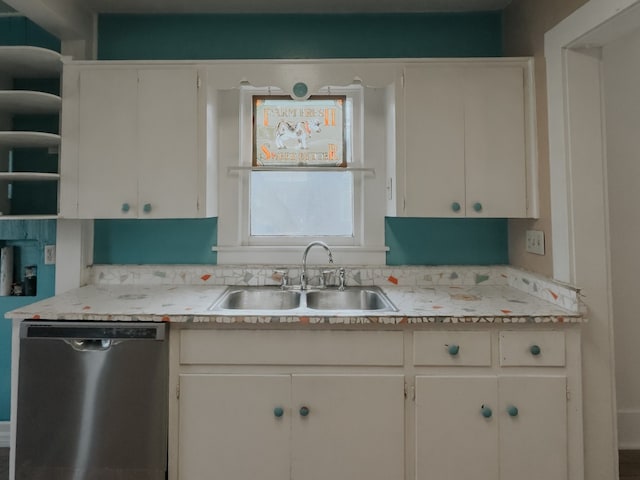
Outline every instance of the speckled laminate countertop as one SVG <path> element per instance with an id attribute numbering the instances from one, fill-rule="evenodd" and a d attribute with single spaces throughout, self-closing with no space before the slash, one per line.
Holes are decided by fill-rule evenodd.
<path id="1" fill-rule="evenodd" d="M 397 308 L 397 312 L 369 313 L 365 316 L 355 316 L 351 313 L 329 312 L 316 316 L 305 316 L 287 315 L 286 311 L 264 311 L 258 316 L 240 316 L 232 312 L 228 314 L 210 310 L 210 306 L 225 290 L 225 286 L 209 285 L 109 285 L 85 286 L 14 310 L 6 314 L 6 318 L 56 320 L 202 322 L 225 324 L 396 324 L 441 323 L 578 323 L 584 321 L 582 313 L 566 309 L 540 298 L 508 285 L 387 286 L 383 286 L 384 291 Z"/>

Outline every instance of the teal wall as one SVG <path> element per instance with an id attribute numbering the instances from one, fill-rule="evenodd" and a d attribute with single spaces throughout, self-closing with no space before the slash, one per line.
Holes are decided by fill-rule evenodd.
<path id="1" fill-rule="evenodd" d="M 217 218 L 203 219 L 145 220 L 122 220 L 116 221 L 94 220 L 94 264 L 216 264 L 216 253 L 211 251 L 211 246 L 217 243 Z"/>
<path id="2" fill-rule="evenodd" d="M 101 15 L 98 20 L 98 58 L 103 60 L 202 59 L 335 58 L 470 57 L 493 57 L 502 55 L 501 12 L 454 14 L 368 14 L 296 15 L 288 14 L 252 15 Z M 387 264 L 491 264 L 508 262 L 507 219 L 452 219 L 386 218 L 386 243 L 392 248 L 387 256 Z M 213 235 L 205 233 L 209 220 L 149 222 L 124 220 L 104 220 L 96 223 L 96 240 L 94 246 L 95 263 L 215 263 L 215 256 L 210 251 L 210 246 L 216 243 L 215 223 L 211 224 Z"/>
<path id="3" fill-rule="evenodd" d="M 55 292 L 55 265 L 44 265 L 44 246 L 56 244 L 56 220 L 27 221 L 10 220 L 0 222 L 0 246 L 6 246 L 10 245 L 14 247 L 14 279 L 21 282 L 23 278 L 24 265 L 37 265 L 37 296 L 5 297 L 0 297 L 0 421 L 7 421 L 10 417 L 10 385 L 11 363 L 11 338 L 12 328 L 11 321 L 3 318 L 5 313 L 25 305 L 53 296 Z"/>
<path id="4" fill-rule="evenodd" d="M 506 219 L 458 219 L 438 218 L 428 219 L 387 217 L 385 226 L 386 244 L 390 249 L 385 262 L 389 265 L 405 265 L 409 264 L 430 265 L 507 264 L 508 260 L 508 224 Z"/>
<path id="5" fill-rule="evenodd" d="M 11 220 L 0 220 L 0 246 L 11 245 L 15 247 L 15 279 L 22 280 L 23 267 L 27 265 L 37 265 L 37 297 L 0 297 L 0 421 L 8 421 L 10 416 L 11 326 L 11 322 L 4 319 L 5 313 L 22 306 L 54 295 L 55 285 L 55 265 L 43 265 L 43 255 L 44 245 L 54 245 L 56 240 L 56 220 L 25 221 Z M 0 17 L 0 45 L 32 45 L 59 51 L 61 42 L 24 17 Z M 38 183 L 34 183 L 27 186 L 18 184 L 14 186 L 13 213 L 28 213 L 30 208 L 41 208 L 43 212 L 56 213 L 57 205 L 55 184 L 46 185 Z M 57 159 L 40 150 L 22 149 L 15 152 L 14 159 L 17 167 L 25 171 L 34 168 L 44 171 L 57 171 Z M 14 128 L 33 129 L 39 131 L 57 131 L 57 116 L 33 117 L 17 116 L 13 118 Z M 18 89 L 35 88 L 50 92 L 57 93 L 60 83 L 56 80 L 40 80 L 16 79 L 13 86 Z"/>
<path id="6" fill-rule="evenodd" d="M 501 13 L 486 13 L 444 14 L 339 14 L 317 15 L 281 14 L 170 15 L 100 15 L 99 22 L 98 57 L 105 60 L 126 59 L 200 59 L 339 58 L 444 57 L 500 56 L 502 52 Z"/>
<path id="7" fill-rule="evenodd" d="M 60 51 L 60 41 L 34 23 L 22 16 L 9 16 L 7 17 L 0 17 L 0 45 L 25 45 L 36 46 L 51 49 L 56 51 Z"/>

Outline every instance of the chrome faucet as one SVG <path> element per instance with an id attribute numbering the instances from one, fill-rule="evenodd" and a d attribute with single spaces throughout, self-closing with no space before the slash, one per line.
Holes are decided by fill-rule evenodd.
<path id="1" fill-rule="evenodd" d="M 323 247 L 327 251 L 328 255 L 328 260 L 330 264 L 333 264 L 333 256 L 331 251 L 328 245 L 321 241 L 315 241 L 308 244 L 305 249 L 303 254 L 302 261 L 302 271 L 300 277 L 300 287 L 302 291 L 307 289 L 308 276 L 307 278 L 307 256 L 309 251 L 312 247 L 317 245 Z"/>

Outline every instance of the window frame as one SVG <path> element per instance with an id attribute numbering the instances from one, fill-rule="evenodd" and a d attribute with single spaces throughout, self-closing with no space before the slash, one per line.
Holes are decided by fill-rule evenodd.
<path id="1" fill-rule="evenodd" d="M 332 248 L 337 263 L 357 265 L 385 265 L 387 249 L 384 244 L 384 219 L 387 208 L 386 170 L 389 154 L 395 150 L 395 139 L 390 131 L 394 126 L 393 85 L 379 88 L 354 85 L 324 87 L 313 94 L 344 94 L 356 98 L 353 103 L 354 132 L 350 148 L 353 152 L 348 167 L 318 167 L 323 170 L 346 171 L 354 177 L 354 237 L 311 236 L 295 237 L 275 236 L 271 238 L 252 239 L 249 234 L 250 223 L 249 200 L 250 174 L 252 170 L 253 124 L 253 95 L 282 95 L 283 90 L 275 87 L 255 87 L 245 83 L 241 88 L 218 90 L 211 86 L 213 100 L 210 113 L 217 119 L 217 152 L 219 171 L 219 204 L 225 207 L 219 211 L 218 226 L 218 246 L 212 247 L 218 254 L 218 264 L 299 264 L 304 246 L 315 240 L 325 241 Z M 372 100 L 370 118 L 367 117 L 368 99 Z M 318 256 L 319 263 L 327 261 Z M 385 110 L 385 115 L 380 116 L 380 110 Z"/>
<path id="2" fill-rule="evenodd" d="M 353 237 L 323 235 L 319 236 L 253 236 L 250 231 L 251 217 L 250 204 L 251 172 L 246 176 L 246 180 L 242 184 L 240 192 L 245 206 L 240 213 L 241 227 L 241 234 L 248 246 L 304 246 L 310 242 L 318 240 L 323 241 L 330 245 L 351 246 L 356 246 L 362 243 L 362 224 L 360 220 L 363 214 L 362 187 L 363 177 L 348 170 L 348 167 L 362 167 L 362 134 L 358 136 L 357 131 L 362 132 L 362 118 L 363 102 L 362 87 L 326 87 L 320 91 L 318 95 L 345 95 L 352 106 L 352 120 L 351 133 L 345 137 L 345 153 L 347 157 L 347 167 L 317 167 L 327 171 L 341 171 L 352 176 L 353 186 Z M 250 131 L 244 130 L 245 135 L 249 132 L 249 138 L 241 138 L 240 153 L 241 165 L 252 166 L 253 158 L 253 97 L 257 95 L 262 97 L 270 95 L 277 96 L 282 96 L 284 92 L 275 88 L 260 88 L 245 86 L 241 88 L 240 100 L 241 104 L 241 114 L 240 119 L 241 125 L 250 125 Z M 310 167 L 299 167 L 301 172 L 309 171 Z M 266 171 L 268 167 L 255 167 L 259 171 Z M 287 167 L 287 171 L 291 168 L 295 171 L 295 167 Z"/>

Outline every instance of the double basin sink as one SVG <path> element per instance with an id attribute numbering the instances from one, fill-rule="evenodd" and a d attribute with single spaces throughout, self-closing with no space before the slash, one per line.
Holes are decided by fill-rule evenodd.
<path id="1" fill-rule="evenodd" d="M 394 312 L 398 310 L 380 288 L 373 286 L 353 286 L 347 287 L 343 290 L 333 287 L 303 290 L 297 289 L 283 289 L 279 287 L 265 286 L 256 287 L 246 286 L 228 287 L 209 309 L 229 313 L 231 312 L 256 315 L 265 312 L 281 311 L 285 315 L 305 315 L 314 316 L 340 313 L 357 314 Z"/>

